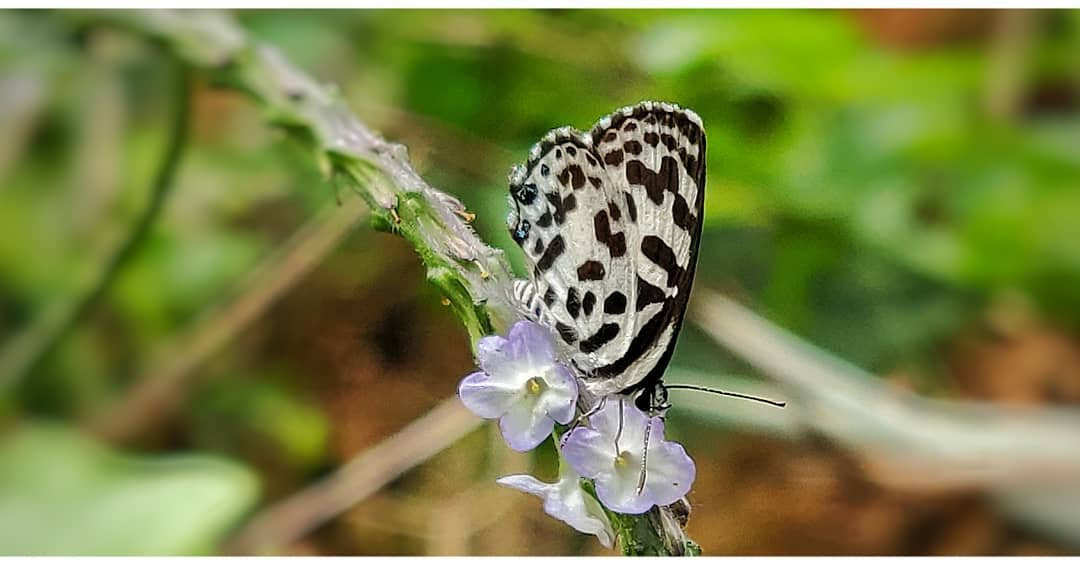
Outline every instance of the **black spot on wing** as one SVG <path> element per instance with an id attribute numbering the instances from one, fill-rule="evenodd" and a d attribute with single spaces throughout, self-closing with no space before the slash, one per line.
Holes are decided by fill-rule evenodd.
<path id="1" fill-rule="evenodd" d="M 644 134 L 644 139 L 646 143 L 655 148 L 659 143 L 659 135 L 655 132 L 650 131 Z"/>
<path id="2" fill-rule="evenodd" d="M 605 269 L 602 263 L 594 260 L 587 260 L 578 267 L 577 272 L 579 281 L 596 280 L 603 280 L 606 273 Z"/>
<path id="3" fill-rule="evenodd" d="M 699 162 L 693 155 L 689 155 L 684 149 L 680 149 L 679 154 L 685 168 L 691 176 L 696 182 L 700 182 L 703 180 L 701 176 L 702 171 L 699 170 Z"/>
<path id="4" fill-rule="evenodd" d="M 623 232 L 619 232 L 612 235 L 607 244 L 610 253 L 612 257 L 620 257 L 625 255 L 627 247 L 625 233 Z"/>
<path id="5" fill-rule="evenodd" d="M 554 290 L 549 286 L 544 293 L 542 299 L 545 305 L 549 307 L 553 305 L 557 297 Z"/>
<path id="6" fill-rule="evenodd" d="M 545 211 L 537 220 L 537 225 L 545 228 L 551 226 L 553 218 L 551 212 Z"/>
<path id="7" fill-rule="evenodd" d="M 583 170 L 579 164 L 572 164 L 566 169 L 570 172 L 571 178 L 571 186 L 576 190 L 584 187 L 586 178 Z"/>
<path id="8" fill-rule="evenodd" d="M 562 201 L 562 208 L 564 212 L 569 212 L 576 209 L 576 198 L 574 194 L 570 194 Z"/>
<path id="9" fill-rule="evenodd" d="M 673 223 L 685 231 L 691 232 L 693 225 L 696 220 L 691 214 L 687 202 L 683 196 L 677 192 L 673 194 L 672 211 L 671 209 Z"/>
<path id="10" fill-rule="evenodd" d="M 581 304 L 576 287 L 570 287 L 567 292 L 566 307 L 567 312 L 574 318 L 577 318 L 581 308 Z"/>
<path id="11" fill-rule="evenodd" d="M 608 208 L 611 220 L 618 221 L 621 219 L 621 210 L 614 202 L 608 201 Z"/>
<path id="12" fill-rule="evenodd" d="M 665 348 L 665 358 L 661 358 L 656 365 L 663 370 L 670 358 L 671 343 L 659 343 L 663 331 L 672 320 L 669 315 L 671 304 L 666 304 L 657 313 L 644 324 L 637 328 L 637 332 L 623 357 L 610 364 L 596 369 L 596 375 L 604 377 L 612 377 L 623 374 L 629 367 L 640 359 L 653 348 L 657 346 Z M 647 377 L 638 383 L 645 381 Z"/>
<path id="13" fill-rule="evenodd" d="M 565 243 L 561 234 L 554 237 L 548 245 L 546 249 L 536 265 L 536 270 L 541 273 L 548 270 L 565 250 Z"/>
<path id="14" fill-rule="evenodd" d="M 591 315 L 596 303 L 596 295 L 591 291 L 587 291 L 584 296 L 581 303 L 582 310 L 586 316 Z"/>
<path id="15" fill-rule="evenodd" d="M 609 165 L 614 166 L 618 166 L 623 162 L 624 156 L 624 151 L 620 149 L 609 152 L 604 157 L 604 162 Z"/>
<path id="16" fill-rule="evenodd" d="M 584 353 L 591 353 L 597 350 L 601 347 L 615 338 L 619 332 L 619 325 L 614 323 L 604 323 L 593 335 L 582 341 L 579 345 L 579 349 Z"/>
<path id="17" fill-rule="evenodd" d="M 594 216 L 594 234 L 597 241 L 605 245 L 609 250 L 611 257 L 620 257 L 626 254 L 626 240 L 625 233 L 621 232 L 612 234 L 608 213 L 606 210 L 602 210 Z"/>
<path id="18" fill-rule="evenodd" d="M 565 208 L 564 201 L 557 193 L 545 193 L 544 195 L 550 206 L 552 217 L 557 225 L 562 225 L 565 220 Z M 576 200 L 573 201 L 576 205 Z"/>
<path id="19" fill-rule="evenodd" d="M 627 301 L 626 295 L 619 291 L 614 291 L 605 298 L 604 305 L 604 312 L 608 314 L 621 314 L 625 312 Z"/>
<path id="20" fill-rule="evenodd" d="M 687 138 L 690 143 L 697 144 L 699 137 L 702 133 L 698 126 L 686 120 L 680 125 L 680 129 Z"/>
<path id="21" fill-rule="evenodd" d="M 665 191 L 677 193 L 679 184 L 679 170 L 678 163 L 672 156 L 666 156 L 662 158 L 660 170 L 656 171 L 650 170 L 641 160 L 631 160 L 626 163 L 626 180 L 633 185 L 641 185 L 645 187 L 647 195 L 656 205 L 662 205 Z"/>
<path id="22" fill-rule="evenodd" d="M 636 222 L 637 218 L 637 211 L 636 204 L 634 198 L 632 194 L 624 191 L 624 195 L 626 203 L 628 213 L 629 217 L 632 222 Z"/>
<path id="23" fill-rule="evenodd" d="M 667 272 L 667 287 L 674 287 L 680 279 L 684 269 L 677 264 L 677 259 L 674 252 L 670 246 L 659 237 L 652 235 L 648 235 L 642 238 L 641 246 L 641 250 L 645 257 Z"/>
<path id="24" fill-rule="evenodd" d="M 535 200 L 539 192 L 537 186 L 533 183 L 526 183 L 510 189 L 515 200 L 527 206 L 532 204 Z"/>
<path id="25" fill-rule="evenodd" d="M 571 345 L 577 341 L 577 335 L 573 328 L 560 322 L 556 322 L 555 327 L 557 332 L 562 340 L 569 345 Z"/>
<path id="26" fill-rule="evenodd" d="M 606 245 L 608 242 L 611 236 L 610 224 L 607 210 L 602 210 L 594 216 L 594 234 L 597 241 Z"/>
<path id="27" fill-rule="evenodd" d="M 539 237 L 537 237 L 536 242 L 534 246 L 533 253 L 538 256 L 542 254 L 544 250 L 544 245 L 542 239 Z"/>
<path id="28" fill-rule="evenodd" d="M 570 173 L 568 168 L 564 168 L 563 170 L 558 173 L 557 178 L 561 185 L 568 186 L 570 178 Z"/>
<path id="29" fill-rule="evenodd" d="M 665 302 L 666 296 L 664 291 L 648 282 L 639 276 L 637 277 L 637 292 L 636 311 L 640 312 L 646 308 L 649 304 Z"/>
<path id="30" fill-rule="evenodd" d="M 627 154 L 634 155 L 639 155 L 642 151 L 642 147 L 641 143 L 636 140 L 630 140 L 624 143 L 623 148 Z"/>

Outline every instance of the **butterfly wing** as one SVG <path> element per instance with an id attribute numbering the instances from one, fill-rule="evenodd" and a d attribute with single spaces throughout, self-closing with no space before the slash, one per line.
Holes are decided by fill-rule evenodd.
<path id="1" fill-rule="evenodd" d="M 605 320 L 602 314 L 610 294 L 633 275 L 620 222 L 607 217 L 608 197 L 605 188 L 611 181 L 586 135 L 568 127 L 550 132 L 533 150 L 529 162 L 511 173 L 510 195 L 511 213 L 508 222 L 512 236 L 525 252 L 532 269 L 532 288 L 516 290 L 519 296 L 531 294 L 543 312 L 532 312 L 555 329 L 572 354 L 571 359 L 584 372 L 596 365 L 598 356 L 620 335 L 619 327 Z"/>
<path id="2" fill-rule="evenodd" d="M 621 110 L 601 120 L 587 136 L 568 128 L 552 131 L 533 150 L 528 163 L 512 172 L 510 230 L 533 266 L 532 290 L 543 304 L 543 315 L 573 351 L 571 359 L 585 374 L 586 385 L 597 395 L 643 389 L 659 380 L 671 356 L 690 292 L 696 262 L 703 207 L 705 138 L 700 120 L 694 113 L 670 105 L 647 102 Z"/>
<path id="3" fill-rule="evenodd" d="M 703 214 L 705 179 L 705 135 L 700 118 L 695 113 L 667 104 L 647 102 L 620 111 L 600 121 L 592 131 L 592 138 L 610 181 L 611 201 L 624 203 L 628 249 L 634 264 L 634 280 L 626 282 L 634 291 L 632 340 L 619 357 L 596 369 L 597 377 L 605 380 L 602 389 L 628 392 L 648 387 L 660 380 L 673 352 L 690 295 L 697 260 Z"/>

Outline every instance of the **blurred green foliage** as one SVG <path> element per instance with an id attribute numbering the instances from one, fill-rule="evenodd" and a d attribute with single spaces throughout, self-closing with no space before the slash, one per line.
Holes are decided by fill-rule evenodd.
<path id="1" fill-rule="evenodd" d="M 214 553 L 221 537 L 251 508 L 258 496 L 257 478 L 247 469 L 217 457 L 202 456 L 138 457 L 118 454 L 58 425 L 28 424 L 5 436 L 0 445 L 0 501 L 0 553 L 7 555 L 186 555 Z"/>
<path id="2" fill-rule="evenodd" d="M 478 211 L 477 230 L 521 267 L 521 257 L 505 231 L 505 173 L 546 130 L 569 123 L 583 130 L 616 107 L 651 98 L 676 102 L 702 115 L 709 139 L 707 214 L 697 284 L 732 293 L 803 337 L 873 372 L 913 371 L 923 392 L 949 395 L 947 346 L 984 322 L 987 309 L 1002 299 L 1028 301 L 1037 317 L 1075 331 L 1080 321 L 1080 107 L 1080 15 L 1076 12 L 970 13 L 959 34 L 923 21 L 938 34 L 906 40 L 889 18 L 844 11 L 245 11 L 236 15 L 244 26 L 321 80 L 334 83 L 362 119 L 406 146 L 425 177 Z M 0 347 L 61 298 L 75 292 L 140 210 L 162 150 L 170 103 L 164 51 L 123 31 L 79 26 L 59 13 L 0 11 L 0 251 Z M 8 421 L 31 415 L 74 421 L 106 411 L 142 374 L 158 344 L 199 318 L 316 209 L 334 203 L 335 190 L 305 153 L 266 126 L 257 107 L 241 96 L 215 88 L 222 76 L 200 76 L 190 144 L 164 215 L 94 314 L 39 371 L 13 391 L 1 391 L 0 414 Z M 16 482 L 0 481 L 0 531 L 17 515 L 27 534 L 2 537 L 20 551 L 205 552 L 254 495 L 250 475 L 220 463 L 97 463 L 105 456 L 63 432 L 51 431 L 31 442 L 22 434 L 6 439 L 2 461 L 30 458 L 18 467 L 0 466 Z M 157 449 L 217 451 L 261 471 L 264 482 L 281 483 L 279 466 L 300 482 L 334 460 L 332 432 L 366 416 L 324 406 L 372 385 L 316 378 L 330 368 L 292 342 L 258 342 L 266 328 L 220 353 Z M 363 262 L 331 261 L 315 287 L 370 302 L 409 271 L 389 257 L 408 251 L 362 229 L 346 244 Z M 9 496 L 36 492 L 62 513 L 132 495 L 128 489 L 147 489 L 147 498 L 125 511 L 51 547 Z M 296 328 L 294 341 L 327 339 L 346 349 L 381 351 L 412 346 L 362 319 L 370 310 L 336 309 L 331 298 L 308 297 L 306 305 L 336 320 Z M 715 371 L 720 352 L 691 327 L 684 332 L 675 364 Z M 78 499 L 51 490 L 36 465 L 52 466 L 57 457 L 77 476 Z M 414 314 L 419 333 L 447 316 L 430 292 Z M 176 504 L 166 522 L 191 527 L 161 537 L 165 525 L 134 511 L 157 504 Z M 452 394 L 457 375 L 435 374 L 415 385 L 436 397 Z M 1029 32 L 1001 48 L 1004 20 L 1031 17 Z M 213 513 L 198 513 L 199 507 L 222 488 L 230 492 Z M 268 326 L 291 323 L 300 316 L 288 309 L 273 314 Z M 147 534 L 120 536 L 129 523 L 146 529 Z M 744 370 L 731 360 L 721 370 Z M 177 466 L 159 475 L 154 465 Z"/>

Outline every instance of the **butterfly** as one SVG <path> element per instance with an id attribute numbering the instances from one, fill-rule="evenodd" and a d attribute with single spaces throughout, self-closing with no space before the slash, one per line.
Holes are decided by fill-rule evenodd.
<path id="1" fill-rule="evenodd" d="M 667 392 L 662 378 L 673 352 L 691 292 L 701 236 L 706 173 L 706 137 L 699 115 L 672 104 L 648 101 L 620 109 L 598 121 L 588 133 L 565 127 L 550 131 L 531 150 L 526 164 L 514 166 L 509 175 L 509 213 L 507 222 L 512 238 L 523 250 L 532 273 L 529 279 L 515 281 L 514 297 L 528 315 L 555 330 L 588 389 L 600 399 L 615 393 L 632 396 L 642 411 L 655 412 L 667 409 Z"/>

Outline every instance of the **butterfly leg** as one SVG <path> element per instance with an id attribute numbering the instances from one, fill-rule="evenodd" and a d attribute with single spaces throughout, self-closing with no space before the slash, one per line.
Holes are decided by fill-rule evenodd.
<path id="1" fill-rule="evenodd" d="M 616 454 L 621 454 L 621 450 L 619 444 L 623 430 L 624 424 L 624 397 L 620 395 L 619 400 L 619 423 L 614 440 L 614 446 Z"/>
<path id="2" fill-rule="evenodd" d="M 639 475 L 639 479 L 636 492 L 639 496 L 642 493 L 645 485 L 647 474 L 647 466 L 648 450 L 653 420 L 651 413 L 645 430 L 641 469 Z"/>
<path id="3" fill-rule="evenodd" d="M 602 410 L 606 403 L 607 396 L 604 396 L 591 408 L 586 412 L 575 418 L 569 430 L 564 434 L 559 446 L 560 450 L 565 444 L 571 432 L 572 432 L 578 427 L 579 427 L 593 415 Z"/>
<path id="4" fill-rule="evenodd" d="M 512 296 L 520 312 L 527 318 L 533 321 L 550 328 L 552 324 L 547 306 L 543 301 L 542 297 L 538 291 L 536 285 L 531 281 L 520 279 L 513 280 Z"/>
<path id="5" fill-rule="evenodd" d="M 657 416 L 662 416 L 670 407 L 667 390 L 662 381 L 658 381 L 637 398 L 638 403 L 647 403 L 648 409 L 646 410 L 648 417 L 644 437 L 641 467 L 637 489 L 638 496 L 642 493 L 647 479 L 647 469 L 648 451 L 653 420 Z"/>

